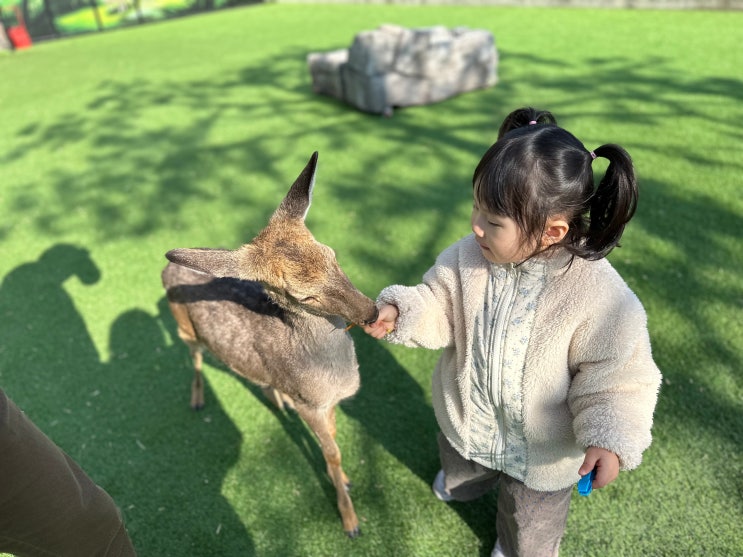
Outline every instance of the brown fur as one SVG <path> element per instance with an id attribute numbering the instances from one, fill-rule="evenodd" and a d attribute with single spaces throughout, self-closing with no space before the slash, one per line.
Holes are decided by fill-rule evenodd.
<path id="1" fill-rule="evenodd" d="M 358 520 L 347 490 L 349 481 L 341 466 L 341 454 L 335 439 L 335 405 L 357 392 L 360 382 L 353 341 L 344 329 L 345 322 L 370 323 L 377 318 L 375 303 L 357 290 L 339 266 L 331 249 L 317 242 L 303 222 L 309 207 L 317 160 L 316 152 L 266 226 L 252 242 L 236 250 L 183 249 L 168 251 L 169 262 L 162 275 L 170 307 L 178 325 L 179 336 L 189 347 L 194 362 L 195 376 L 192 387 L 192 407 L 199 408 L 204 405 L 203 382 L 201 372 L 202 350 L 206 348 L 236 372 L 262 387 L 268 398 L 280 409 L 291 405 L 316 434 L 335 488 L 344 530 L 353 538 L 359 534 Z"/>

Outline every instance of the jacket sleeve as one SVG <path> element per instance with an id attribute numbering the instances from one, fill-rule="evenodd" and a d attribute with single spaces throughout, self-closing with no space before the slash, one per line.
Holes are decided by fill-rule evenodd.
<path id="1" fill-rule="evenodd" d="M 424 274 L 422 283 L 415 286 L 392 285 L 384 289 L 377 298 L 377 305 L 392 304 L 398 308 L 399 314 L 395 329 L 384 338 L 390 342 L 413 347 L 421 347 L 435 349 L 451 346 L 454 341 L 453 321 L 454 307 L 461 305 L 461 295 L 458 295 L 460 279 L 457 267 L 457 249 L 455 244 L 440 254 L 435 264 Z"/>
<path id="2" fill-rule="evenodd" d="M 619 456 L 621 469 L 633 469 L 641 463 L 643 451 L 650 446 L 653 416 L 661 381 L 661 374 L 652 358 L 645 313 L 639 301 L 627 287 L 623 296 L 618 296 L 605 306 L 601 319 L 583 323 L 576 332 L 570 349 L 571 368 L 575 371 L 567 401 L 574 417 L 573 426 L 577 441 L 585 448 L 593 446 L 610 450 Z"/>

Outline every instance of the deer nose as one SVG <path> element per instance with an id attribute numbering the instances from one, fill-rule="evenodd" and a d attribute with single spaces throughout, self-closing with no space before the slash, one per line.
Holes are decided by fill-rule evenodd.
<path id="1" fill-rule="evenodd" d="M 363 325 L 370 325 L 377 321 L 378 315 L 379 317 L 379 312 L 378 308 L 375 307 L 373 316 L 371 319 L 364 321 Z"/>

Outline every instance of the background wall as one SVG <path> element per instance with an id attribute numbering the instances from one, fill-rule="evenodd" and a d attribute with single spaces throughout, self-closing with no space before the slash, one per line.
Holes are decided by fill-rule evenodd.
<path id="1" fill-rule="evenodd" d="M 320 0 L 273 0 L 277 3 L 287 3 L 305 4 L 314 3 L 331 4 L 336 3 L 365 4 L 425 5 L 463 5 L 476 6 L 480 5 L 507 6 L 545 6 L 625 8 L 660 9 L 743 9 L 743 0 Z"/>

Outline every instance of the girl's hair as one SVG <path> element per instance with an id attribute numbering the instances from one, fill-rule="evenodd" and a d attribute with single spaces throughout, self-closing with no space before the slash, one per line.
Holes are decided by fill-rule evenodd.
<path id="1" fill-rule="evenodd" d="M 552 217 L 562 217 L 570 224 L 566 236 L 552 247 L 562 246 L 574 256 L 590 260 L 602 259 L 618 244 L 626 225 L 635 213 L 638 191 L 631 158 L 621 146 L 606 144 L 590 152 L 569 132 L 557 126 L 554 116 L 549 112 L 527 107 L 515 111 L 507 116 L 500 128 L 498 140 L 484 155 L 474 172 L 473 183 L 475 197 L 489 212 L 513 219 L 521 231 L 524 242 L 534 242 L 537 247 L 533 255 L 540 251 L 541 240 L 547 220 Z M 594 157 L 608 158 L 609 165 L 598 187 L 594 187 L 592 164 Z"/>

